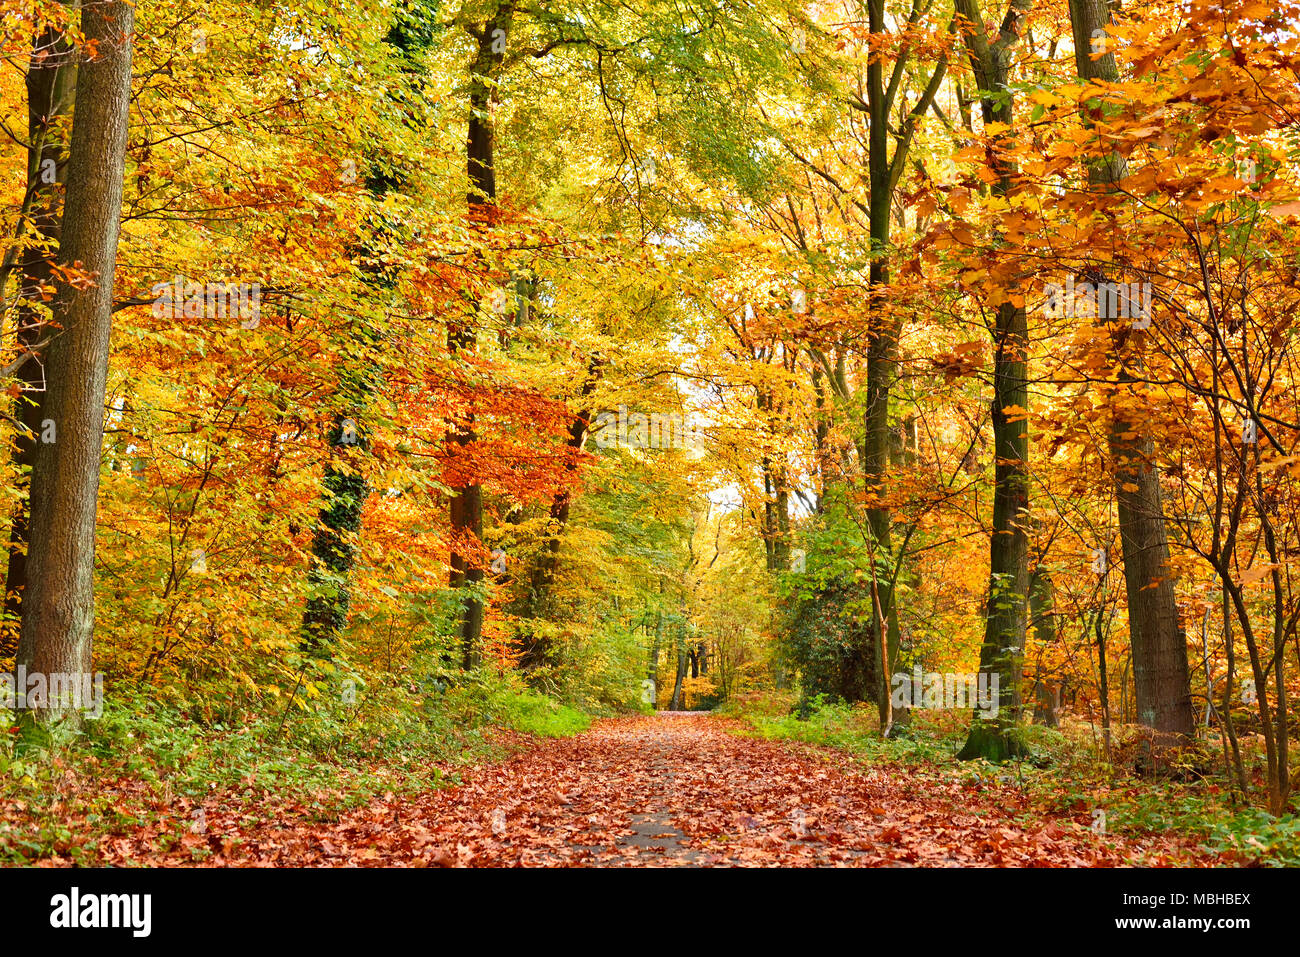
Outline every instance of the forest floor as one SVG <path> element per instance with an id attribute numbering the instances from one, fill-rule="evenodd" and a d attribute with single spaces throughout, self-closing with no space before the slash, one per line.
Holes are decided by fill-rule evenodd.
<path id="1" fill-rule="evenodd" d="M 710 866 L 1021 866 L 1212 865 L 1219 862 L 1185 839 L 1163 834 L 1118 836 L 1094 833 L 1086 808 L 1070 816 L 1037 811 L 1014 785 L 941 774 L 906 775 L 896 768 L 868 765 L 836 749 L 750 737 L 743 723 L 693 712 L 602 720 L 583 734 L 561 739 L 519 739 L 508 757 L 464 767 L 454 785 L 380 799 L 327 818 L 286 809 L 277 814 L 257 813 L 216 796 L 202 804 L 203 828 L 190 830 L 161 849 L 154 829 L 129 830 L 100 845 L 97 864 L 196 864 L 211 866 Z"/>

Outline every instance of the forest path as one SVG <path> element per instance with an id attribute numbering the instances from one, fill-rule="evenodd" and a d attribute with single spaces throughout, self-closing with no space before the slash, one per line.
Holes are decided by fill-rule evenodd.
<path id="1" fill-rule="evenodd" d="M 543 740 L 503 761 L 465 769 L 462 783 L 409 798 L 396 795 L 350 812 L 333 824 L 288 821 L 240 835 L 238 850 L 207 863 L 240 864 L 426 866 L 707 866 L 711 865 L 864 866 L 1109 866 L 1192 857 L 1186 846 L 1163 836 L 1134 841 L 1091 833 L 1087 808 L 1069 818 L 1016 815 L 1027 808 L 1027 797 L 1012 784 L 973 783 L 940 767 L 915 772 L 863 764 L 830 749 L 761 740 L 733 733 L 744 726 L 702 714 L 684 713 L 604 720 L 576 738 Z"/>

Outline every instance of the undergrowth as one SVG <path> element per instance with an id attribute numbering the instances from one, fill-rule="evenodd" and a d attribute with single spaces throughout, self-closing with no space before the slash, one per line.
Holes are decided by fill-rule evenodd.
<path id="1" fill-rule="evenodd" d="M 288 805 L 307 817 L 327 820 L 385 793 L 409 793 L 457 781 L 457 767 L 503 753 L 502 729 L 545 737 L 565 737 L 587 729 L 590 717 L 526 687 L 517 677 L 482 673 L 365 686 L 357 678 L 316 681 L 287 699 L 269 698 L 261 710 L 231 715 L 228 709 L 175 704 L 139 691 L 117 688 L 106 695 L 101 717 L 80 723 L 59 722 L 20 734 L 13 712 L 0 712 L 0 864 L 23 864 L 54 856 L 72 863 L 94 863 L 97 844 L 134 828 L 167 822 L 168 831 L 178 834 L 191 824 L 189 808 L 214 795 L 247 807 L 251 816 L 272 816 Z"/>

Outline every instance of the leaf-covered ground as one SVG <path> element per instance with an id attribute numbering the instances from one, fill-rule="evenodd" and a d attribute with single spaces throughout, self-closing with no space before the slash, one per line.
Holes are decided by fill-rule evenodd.
<path id="1" fill-rule="evenodd" d="M 325 822 L 286 808 L 282 814 L 253 813 L 236 802 L 214 799 L 202 806 L 202 827 L 189 830 L 167 852 L 157 850 L 156 831 L 141 828 L 102 845 L 102 864 L 203 864 L 221 866 L 568 866 L 601 865 L 702 866 L 1095 866 L 1214 863 L 1185 842 L 1157 834 L 1141 839 L 1094 834 L 1085 811 L 1074 818 L 1037 815 L 1013 784 L 970 783 L 950 774 L 910 775 L 856 764 L 843 753 L 804 745 L 759 740 L 738 734 L 740 725 L 692 713 L 601 721 L 584 735 L 534 742 L 503 761 L 469 767 L 460 784 L 407 797 L 389 796 Z"/>

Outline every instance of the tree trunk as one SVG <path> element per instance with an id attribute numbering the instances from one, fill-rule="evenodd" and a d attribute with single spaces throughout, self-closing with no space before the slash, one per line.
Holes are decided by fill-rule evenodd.
<path id="1" fill-rule="evenodd" d="M 1154 448 L 1149 434 L 1132 440 L 1123 438 L 1144 426 L 1117 413 L 1111 432 L 1111 453 L 1115 460 L 1115 477 L 1134 671 L 1135 701 L 1138 721 L 1154 731 L 1153 746 L 1158 749 L 1187 744 L 1196 733 L 1186 643 L 1178 621 L 1173 573 L 1170 567 L 1166 525 L 1163 514 L 1158 471 L 1150 459 Z"/>
<path id="2" fill-rule="evenodd" d="M 684 628 L 679 628 L 676 641 L 677 662 L 674 687 L 671 698 L 669 711 L 678 711 L 683 709 L 684 699 L 684 684 L 687 668 L 687 661 Z"/>
<path id="3" fill-rule="evenodd" d="M 364 508 L 371 489 L 355 453 L 369 453 L 368 431 L 363 424 L 382 377 L 374 353 L 383 336 L 361 316 L 354 316 L 346 329 L 340 331 L 335 349 L 348 360 L 340 365 L 336 390 L 338 411 L 329 428 L 329 455 L 322 480 L 322 502 L 312 544 L 312 562 L 308 577 L 311 593 L 303 617 L 301 647 L 310 654 L 327 655 L 347 624 L 350 601 L 351 571 L 354 565 Z M 357 242 L 354 254 L 369 294 L 377 298 L 390 297 L 397 282 L 388 253 L 397 232 L 390 218 L 381 214 L 370 217 L 370 234 Z M 399 169 L 380 172 L 373 167 L 367 170 L 365 184 L 374 209 L 381 210 L 387 196 L 400 188 L 405 177 Z M 405 29 L 392 29 L 383 40 L 410 65 L 422 49 L 420 41 Z"/>
<path id="4" fill-rule="evenodd" d="M 498 5 L 493 17 L 476 34 L 477 54 L 471 70 L 467 143 L 468 206 L 472 219 L 476 214 L 490 218 L 496 199 L 496 185 L 493 124 L 490 113 L 494 87 L 504 61 L 505 43 L 514 10 L 506 5 Z M 484 575 L 481 562 L 466 555 L 464 550 L 481 542 L 483 527 L 482 486 L 475 481 L 452 490 L 449 514 L 452 536 L 456 540 L 450 558 L 449 587 L 465 589 L 459 630 L 463 669 L 472 669 L 479 664 L 484 607 L 481 591 Z M 451 353 L 474 350 L 478 341 L 473 316 L 462 322 L 448 325 L 448 348 Z M 465 422 L 454 427 L 449 436 L 450 444 L 462 451 L 476 440 L 473 419 L 471 415 Z"/>
<path id="5" fill-rule="evenodd" d="M 658 694 L 659 661 L 664 629 L 664 616 L 661 608 L 656 614 L 656 621 L 653 642 L 649 653 L 647 673 L 651 686 L 652 701 L 650 703 L 653 709 L 657 710 Z M 662 596 L 664 590 L 662 578 L 659 589 Z"/>
<path id="6" fill-rule="evenodd" d="M 1098 657 L 1098 690 L 1102 721 L 1103 739 L 1103 753 L 1107 762 L 1111 761 L 1112 750 L 1111 715 L 1109 697 L 1108 663 L 1107 658 L 1106 631 L 1104 627 L 1105 603 L 1104 597 L 1096 612 L 1094 623 L 1094 631 Z"/>
<path id="7" fill-rule="evenodd" d="M 14 402 L 14 418 L 21 426 L 15 436 L 13 459 L 20 483 L 27 484 L 27 477 L 34 462 L 43 417 L 41 410 L 45 387 L 45 371 L 39 359 L 41 338 L 50 333 L 34 303 L 42 298 L 42 289 L 52 282 L 51 264 L 61 237 L 62 200 L 67 168 L 67 131 L 62 128 L 72 111 L 79 53 L 60 29 L 47 25 L 37 34 L 26 79 L 29 117 L 26 207 L 32 225 L 45 246 L 29 249 L 22 258 L 16 325 L 17 352 L 31 354 L 18 373 L 20 391 Z M 0 660 L 14 657 L 17 651 L 22 596 L 26 588 L 29 502 L 25 494 L 15 509 L 11 525 L 4 602 L 4 619 L 0 631 Z"/>
<path id="8" fill-rule="evenodd" d="M 111 309 L 121 207 L 130 100 L 134 7 L 124 0 L 90 0 L 82 8 L 81 27 L 87 42 L 95 44 L 95 54 L 80 65 L 77 81 L 59 266 L 86 272 L 94 282 L 81 288 L 58 278 L 53 312 L 61 330 L 48 347 L 48 385 L 42 415 L 54 425 L 55 441 L 38 444 L 31 477 L 30 543 L 18 662 L 33 673 L 70 675 L 78 682 L 91 671 L 94 600 L 95 523 L 111 326 Z M 50 700 L 35 710 L 38 720 L 68 711 L 68 702 Z"/>
<path id="9" fill-rule="evenodd" d="M 1057 641 L 1054 600 L 1055 596 L 1054 583 L 1050 574 L 1040 566 L 1032 578 L 1029 595 L 1030 622 L 1036 641 L 1041 645 L 1049 647 Z M 1042 673 L 1041 656 L 1035 671 L 1035 708 L 1033 718 L 1035 723 L 1057 728 L 1060 705 L 1060 688 L 1057 682 L 1051 681 Z"/>
<path id="10" fill-rule="evenodd" d="M 999 677 L 996 715 L 975 715 L 968 740 L 957 757 L 964 759 L 983 757 L 996 762 L 1018 755 L 1023 750 L 1013 731 L 1020 717 L 1020 666 L 1026 633 L 1028 584 L 1028 439 L 1025 412 L 1028 402 L 1025 354 L 1028 340 L 1027 319 L 1024 308 L 1005 303 L 998 308 L 996 331 L 995 383 L 992 413 L 996 465 L 992 532 L 990 546 L 990 581 L 985 635 L 980 657 L 980 672 Z"/>
<path id="11" fill-rule="evenodd" d="M 370 491 L 367 479 L 347 458 L 348 449 L 355 448 L 365 451 L 368 443 L 354 421 L 338 417 L 330 431 L 331 460 L 322 479 L 323 502 L 313 540 L 312 550 L 313 560 L 308 580 L 314 594 L 309 598 L 303 619 L 303 648 L 313 654 L 327 653 L 346 625 L 350 603 L 349 577 L 355 561 L 356 537 L 361 530 L 363 509 Z"/>
<path id="12" fill-rule="evenodd" d="M 868 346 L 863 470 L 865 491 L 868 497 L 867 520 L 872 539 L 870 552 L 873 565 L 873 611 L 866 653 L 871 658 L 877 686 L 875 692 L 882 732 L 888 728 L 891 693 L 887 662 L 897 654 L 890 654 L 890 645 L 898 646 L 898 616 L 893 600 L 891 510 L 882 503 L 890 448 L 890 400 L 896 369 L 900 320 L 887 314 L 884 306 L 889 279 L 888 258 L 892 193 L 888 134 L 890 105 L 884 83 L 882 56 L 870 59 L 867 74 L 869 122 L 868 163 L 871 259 L 869 275 L 870 342 Z M 871 0 L 868 7 L 869 27 L 874 35 L 886 31 L 883 2 Z"/>
<path id="13" fill-rule="evenodd" d="M 1124 414 L 1123 410 L 1141 408 L 1140 401 L 1112 403 L 1115 414 L 1109 434 L 1109 448 L 1114 468 L 1135 681 L 1137 720 L 1154 731 L 1150 746 L 1158 751 L 1190 742 L 1195 733 L 1186 642 L 1179 626 L 1158 469 L 1153 461 L 1154 445 L 1148 420 L 1144 416 Z M 1069 0 L 1077 72 L 1082 79 L 1116 83 L 1120 78 L 1114 55 L 1106 49 L 1093 56 L 1093 37 L 1102 38 L 1111 18 L 1107 0 Z M 1127 362 L 1140 362 L 1141 329 L 1130 332 L 1126 325 L 1115 330 L 1117 352 L 1130 351 L 1122 360 L 1121 380 L 1131 396 L 1136 377 L 1128 371 Z M 1118 154 L 1091 165 L 1090 183 L 1109 186 L 1125 175 L 1124 160 Z M 1085 123 L 1093 118 L 1085 111 Z"/>
<path id="14" fill-rule="evenodd" d="M 974 713 L 969 737 L 957 758 L 1001 761 L 1024 752 L 1014 732 L 1020 716 L 1020 674 L 1027 622 L 1028 564 L 1028 452 L 1027 317 L 1024 307 L 1005 301 L 998 306 L 994 330 L 994 396 L 992 407 L 995 459 L 994 517 L 990 546 L 990 579 L 986 627 L 980 658 L 980 671 L 998 679 L 997 713 Z M 976 0 L 956 0 L 955 9 L 965 20 L 965 41 L 980 92 L 983 123 L 1012 125 L 1014 97 L 1007 85 L 1013 49 L 1032 0 L 1012 0 L 995 41 L 989 42 Z M 994 147 L 994 165 L 998 178 L 991 188 L 994 196 L 1010 192 L 1014 170 Z"/>

